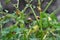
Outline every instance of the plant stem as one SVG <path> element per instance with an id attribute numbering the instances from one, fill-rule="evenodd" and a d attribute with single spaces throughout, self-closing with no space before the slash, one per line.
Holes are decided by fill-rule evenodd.
<path id="1" fill-rule="evenodd" d="M 52 12 L 53 13 L 55 13 L 56 14 L 58 10 L 59 12 L 60 8 L 59 6 L 57 9 Z"/>
<path id="2" fill-rule="evenodd" d="M 41 7 L 41 3 L 40 0 L 38 0 L 38 6 Z"/>
<path id="3" fill-rule="evenodd" d="M 46 7 L 43 12 L 47 12 L 46 11 L 53 1 L 54 0 L 51 0 Z"/>
<path id="4" fill-rule="evenodd" d="M 16 7 L 18 10 L 19 6 L 18 8 L 19 2 L 19 0 L 17 0 L 17 7 Z"/>
<path id="5" fill-rule="evenodd" d="M 23 14 L 29 6 L 29 4 L 26 4 L 25 8 L 22 11 Z M 28 6 L 27 6 L 28 5 Z"/>
<path id="6" fill-rule="evenodd" d="M 40 12 L 40 21 L 41 31 L 42 29 L 42 14 L 41 16 L 42 12 Z"/>
<path id="7" fill-rule="evenodd" d="M 36 16 L 36 14 L 33 9 L 31 4 L 30 7 L 36 19 L 39 26 L 40 26 L 40 24 Z"/>

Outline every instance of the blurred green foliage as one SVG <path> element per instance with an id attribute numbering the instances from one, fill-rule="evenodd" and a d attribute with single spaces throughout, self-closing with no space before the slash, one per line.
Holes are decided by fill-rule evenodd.
<path id="1" fill-rule="evenodd" d="M 36 19 L 37 20 L 33 20 L 31 24 L 30 26 L 29 24 L 29 28 L 26 28 L 25 23 L 26 22 L 28 22 L 29 23 L 26 18 L 27 17 L 24 13 L 24 12 L 19 11 L 21 10 L 16 10 L 16 12 L 12 14 L 1 12 L 0 14 L 5 14 L 5 16 L 0 17 L 0 29 L 1 33 L 0 34 L 1 34 L 0 39 L 3 40 L 60 40 L 60 22 L 58 22 L 57 18 L 54 13 L 54 12 L 50 14 L 44 12 L 48 9 L 45 10 L 45 11 L 40 12 L 40 17 L 39 15 L 40 19 L 37 19 L 36 16 L 35 11 L 33 9 L 31 4 L 27 4 L 31 6 L 28 7 L 30 7 Z M 10 27 L 3 28 L 3 24 L 8 22 L 10 18 L 15 19 L 16 23 L 15 24 L 10 26 Z M 49 3 L 48 6 L 50 5 Z M 9 3 L 8 1 L 7 3 Z M 19 23 L 19 27 L 18 25 Z M 22 0 L 22 1 L 23 1 L 24 0 Z M 51 2 L 50 1 L 50 3 L 51 3 Z M 24 10 L 23 9 L 23 11 L 24 11 Z"/>

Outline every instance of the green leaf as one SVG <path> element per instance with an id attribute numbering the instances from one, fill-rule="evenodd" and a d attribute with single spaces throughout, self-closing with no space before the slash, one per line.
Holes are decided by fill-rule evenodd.
<path id="1" fill-rule="evenodd" d="M 51 13 L 50 16 L 54 22 L 55 19 L 57 22 L 57 18 L 55 14 L 53 13 Z"/>
<path id="2" fill-rule="evenodd" d="M 45 28 L 49 27 L 48 21 L 47 18 L 43 18 L 43 28 Z"/>
<path id="3" fill-rule="evenodd" d="M 10 3 L 11 0 L 5 0 L 5 2 L 6 4 Z"/>

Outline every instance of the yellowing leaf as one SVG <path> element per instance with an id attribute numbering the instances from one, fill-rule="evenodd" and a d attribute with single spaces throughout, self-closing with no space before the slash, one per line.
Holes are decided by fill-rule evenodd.
<path id="1" fill-rule="evenodd" d="M 20 14 L 20 10 L 18 9 L 16 9 L 16 14 L 19 15 Z"/>
<path id="2" fill-rule="evenodd" d="M 33 28 L 33 32 L 35 32 L 39 30 L 39 26 L 37 25 L 36 24 Z"/>

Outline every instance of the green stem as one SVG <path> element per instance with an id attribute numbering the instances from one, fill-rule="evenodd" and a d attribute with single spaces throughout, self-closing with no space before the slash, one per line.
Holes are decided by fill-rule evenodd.
<path id="1" fill-rule="evenodd" d="M 36 14 L 33 9 L 31 4 L 30 7 L 36 19 L 39 26 L 40 26 L 39 22 L 36 16 Z"/>
<path id="2" fill-rule="evenodd" d="M 2 24 L 0 24 L 0 29 L 1 27 L 0 32 L 0 36 L 1 34 L 0 38 L 1 36 L 2 37 L 1 33 L 2 35 Z"/>
<path id="3" fill-rule="evenodd" d="M 40 23 L 39 23 L 42 31 L 42 21 L 41 17 L 42 19 L 41 15 L 41 11 L 40 14 Z M 41 2 L 42 1 L 38 0 L 38 6 L 41 7 Z"/>
<path id="4" fill-rule="evenodd" d="M 41 32 L 42 30 L 42 14 L 41 16 L 42 12 L 40 12 L 40 22 Z"/>
<path id="5" fill-rule="evenodd" d="M 46 7 L 43 12 L 47 12 L 46 11 L 53 1 L 54 0 L 51 0 Z"/>
<path id="6" fill-rule="evenodd" d="M 17 0 L 17 8 L 20 8 L 18 7 L 19 3 L 19 0 Z"/>
<path id="7" fill-rule="evenodd" d="M 42 26 L 43 28 L 42 23 L 42 14 L 41 16 L 42 12 L 40 12 L 40 26 L 41 30 L 40 28 L 41 34 L 41 40 L 43 40 L 43 31 Z"/>
<path id="8" fill-rule="evenodd" d="M 38 0 L 38 6 L 41 7 L 41 3 L 40 0 Z"/>
<path id="9" fill-rule="evenodd" d="M 25 4 L 27 5 L 25 7 L 22 11 L 23 14 L 29 6 L 29 4 Z"/>
<path id="10" fill-rule="evenodd" d="M 24 13 L 29 6 L 29 5 L 32 1 L 32 0 L 29 2 L 28 1 L 28 5 L 27 3 L 25 7 L 22 11 Z"/>
<path id="11" fill-rule="evenodd" d="M 38 25 L 41 29 L 40 32 L 41 30 L 41 38 L 40 36 L 41 40 L 43 40 L 43 35 L 42 24 L 42 20 L 40 18 L 40 23 L 36 17 L 36 14 L 33 9 L 31 5 L 30 6 L 30 7 L 37 21 Z M 42 16 L 41 17 L 42 19 Z"/>
<path id="12" fill-rule="evenodd" d="M 57 9 L 52 12 L 53 13 L 57 14 L 56 13 L 60 10 L 60 7 L 57 8 Z"/>

